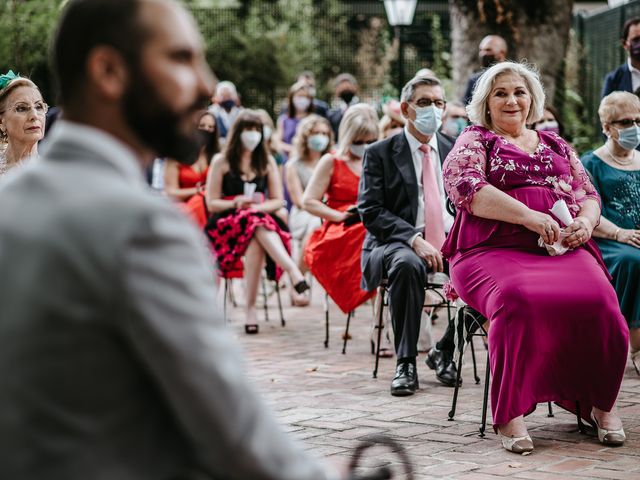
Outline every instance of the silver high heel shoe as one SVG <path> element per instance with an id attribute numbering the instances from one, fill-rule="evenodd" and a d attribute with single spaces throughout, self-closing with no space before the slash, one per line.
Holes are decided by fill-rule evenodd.
<path id="1" fill-rule="evenodd" d="M 592 411 L 591 414 L 591 418 L 596 426 L 597 428 L 597 433 L 599 442 L 605 445 L 612 446 L 618 446 L 623 445 L 626 440 L 626 436 L 623 428 L 616 430 L 608 430 L 600 427 Z"/>
<path id="2" fill-rule="evenodd" d="M 503 448 L 514 453 L 525 455 L 529 454 L 533 451 L 534 447 L 531 437 L 528 435 L 520 437 L 509 437 L 502 434 L 498 428 L 498 434 L 501 440 Z"/>

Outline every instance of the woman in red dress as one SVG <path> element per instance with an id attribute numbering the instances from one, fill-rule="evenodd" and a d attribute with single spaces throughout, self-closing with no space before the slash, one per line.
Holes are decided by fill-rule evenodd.
<path id="1" fill-rule="evenodd" d="M 197 161 L 192 165 L 185 165 L 173 160 L 168 159 L 165 168 L 165 193 L 171 198 L 180 202 L 180 206 L 193 217 L 200 227 L 204 227 L 208 216 L 204 196 L 204 188 L 210 163 L 214 155 L 219 152 L 219 144 L 214 114 L 205 111 L 199 119 L 198 128 L 199 132 L 202 136 L 202 144 Z"/>
<path id="2" fill-rule="evenodd" d="M 339 144 L 336 152 L 328 154 L 321 158 L 305 191 L 303 198 L 303 205 L 306 210 L 324 220 L 322 227 L 313 233 L 307 244 L 304 257 L 309 269 L 331 298 L 345 314 L 349 312 L 376 294 L 375 290 L 370 292 L 362 290 L 360 286 L 361 275 L 360 258 L 366 229 L 358 219 L 356 208 L 359 181 L 362 169 L 362 159 L 366 145 L 375 142 L 378 137 L 378 119 L 375 111 L 370 105 L 358 104 L 348 109 L 341 122 L 339 129 Z M 322 201 L 326 194 L 326 204 Z"/>
<path id="3" fill-rule="evenodd" d="M 267 254 L 279 267 L 275 276 L 278 281 L 283 269 L 289 274 L 295 289 L 300 293 L 309 289 L 304 277 L 290 256 L 291 237 L 284 222 L 286 213 L 281 180 L 275 160 L 267 152 L 263 138 L 263 123 L 256 111 L 245 109 L 237 117 L 228 135 L 224 151 L 214 157 L 206 183 L 206 195 L 208 210 L 213 213 L 205 229 L 217 258 L 220 270 L 223 275 L 236 271 L 243 271 L 246 282 L 246 333 L 258 333 L 257 315 L 255 306 L 261 272 Z"/>

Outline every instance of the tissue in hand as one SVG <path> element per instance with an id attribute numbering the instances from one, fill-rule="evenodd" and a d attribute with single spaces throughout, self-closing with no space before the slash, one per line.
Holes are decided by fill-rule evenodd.
<path id="1" fill-rule="evenodd" d="M 569 249 L 562 244 L 563 240 L 569 235 L 561 229 L 558 240 L 555 243 L 550 245 L 545 243 L 540 236 L 537 244 L 541 247 L 546 248 L 547 252 L 552 256 L 562 255 L 568 251 Z M 564 200 L 557 200 L 549 211 L 558 218 L 565 227 L 571 224 L 574 221 Z"/>

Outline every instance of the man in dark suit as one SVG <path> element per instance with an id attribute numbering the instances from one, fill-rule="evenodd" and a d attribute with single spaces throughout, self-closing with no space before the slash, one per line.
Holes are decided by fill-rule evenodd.
<path id="1" fill-rule="evenodd" d="M 453 145 L 454 140 L 438 131 L 446 104 L 443 87 L 435 77 L 415 77 L 402 89 L 401 110 L 407 122 L 403 132 L 372 145 L 365 153 L 359 190 L 358 209 L 367 230 L 362 252 L 362 285 L 367 291 L 376 288 L 384 277 L 389 280 L 389 296 L 397 359 L 396 375 L 391 384 L 391 394 L 395 396 L 412 395 L 418 387 L 416 365 L 417 345 L 428 271 L 444 271 L 443 259 L 440 251 L 449 219 L 445 209 L 445 198 L 442 184 L 441 165 Z M 455 381 L 455 364 L 442 358 L 442 340 L 432 349 L 430 367 L 436 367 L 439 380 Z M 452 338 L 453 329 L 449 327 L 447 335 Z"/>
<path id="2" fill-rule="evenodd" d="M 466 106 L 471 100 L 473 91 L 477 82 L 486 69 L 494 64 L 505 61 L 508 49 L 506 41 L 501 37 L 497 35 L 487 35 L 481 41 L 478 48 L 478 56 L 482 69 L 473 73 L 468 79 L 466 89 L 461 101 Z"/>
<path id="3" fill-rule="evenodd" d="M 604 97 L 614 91 L 627 91 L 633 93 L 637 92 L 640 87 L 640 17 L 634 17 L 627 21 L 624 25 L 621 37 L 621 42 L 622 46 L 629 54 L 627 61 L 611 72 L 606 75 L 604 82 L 601 97 Z"/>

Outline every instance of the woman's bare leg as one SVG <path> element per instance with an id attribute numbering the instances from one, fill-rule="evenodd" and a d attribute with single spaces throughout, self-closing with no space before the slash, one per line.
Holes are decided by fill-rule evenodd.
<path id="1" fill-rule="evenodd" d="M 292 259 L 284 246 L 280 237 L 276 232 L 267 230 L 259 226 L 254 233 L 254 239 L 258 241 L 266 253 L 281 267 L 289 274 L 294 285 L 305 279 L 300 270 Z"/>
<path id="2" fill-rule="evenodd" d="M 245 253 L 244 264 L 244 276 L 246 284 L 246 303 L 245 307 L 246 319 L 246 325 L 252 325 L 257 324 L 257 315 L 255 306 L 260 282 L 260 278 L 265 258 L 265 251 L 255 237 L 249 244 Z"/>

